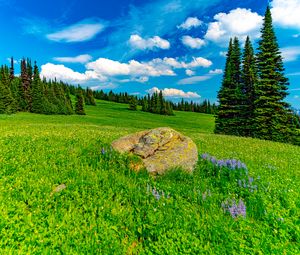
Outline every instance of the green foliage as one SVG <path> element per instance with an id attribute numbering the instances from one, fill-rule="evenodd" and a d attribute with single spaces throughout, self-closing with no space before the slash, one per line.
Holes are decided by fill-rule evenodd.
<path id="1" fill-rule="evenodd" d="M 68 115 L 73 114 L 73 107 L 70 95 L 70 90 L 77 89 L 62 82 L 52 81 L 48 81 L 45 79 L 41 80 L 38 68 L 35 62 L 33 69 L 32 67 L 30 59 L 21 59 L 21 77 L 15 77 L 13 60 L 12 58 L 10 69 L 6 66 L 1 66 L 0 77 L 1 86 L 0 97 L 0 113 L 10 114 L 19 111 L 24 111 L 42 114 L 59 114 Z M 93 96 L 93 92 L 87 89 L 87 96 L 91 105 L 96 104 Z"/>
<path id="2" fill-rule="evenodd" d="M 262 139 L 299 144 L 299 135 L 296 129 L 296 123 L 289 105 L 284 100 L 287 95 L 288 85 L 288 80 L 284 75 L 284 68 L 273 26 L 270 8 L 268 6 L 265 16 L 259 43 L 258 51 L 255 58 L 254 53 L 249 37 L 246 40 L 241 69 L 241 54 L 238 39 L 230 40 L 222 85 L 218 95 L 220 105 L 217 113 L 215 133 L 243 136 L 248 136 Z"/>
<path id="3" fill-rule="evenodd" d="M 135 97 L 131 97 L 129 101 L 129 110 L 137 111 L 137 99 Z"/>
<path id="4" fill-rule="evenodd" d="M 91 89 L 87 88 L 86 89 L 86 90 L 84 94 L 85 96 L 85 104 L 87 105 L 91 105 L 95 106 L 96 104 L 96 103 L 93 92 Z"/>
<path id="5" fill-rule="evenodd" d="M 84 99 L 82 94 L 82 90 L 79 89 L 77 93 L 76 100 L 75 109 L 75 113 L 78 115 L 85 115 L 84 104 Z"/>
<path id="6" fill-rule="evenodd" d="M 255 116 L 255 123 L 256 129 L 254 135 L 256 137 L 277 141 L 285 142 L 292 141 L 292 128 L 288 116 L 288 108 L 289 106 L 284 100 L 287 95 L 288 85 L 288 80 L 284 75 L 284 67 L 277 40 L 272 23 L 271 11 L 268 6 L 264 19 L 264 23 L 261 31 L 262 35 L 259 45 L 257 56 L 257 67 L 259 80 L 258 80 L 256 88 L 256 93 L 255 108 L 254 112 Z"/>
<path id="7" fill-rule="evenodd" d="M 119 104 L 103 101 L 97 101 L 97 107 L 86 106 L 87 116 L 50 116 L 22 113 L 10 116 L 0 115 L 0 178 L 0 254 L 200 254 L 299 254 L 299 182 L 300 148 L 296 146 L 253 139 L 212 134 L 214 119 L 211 115 L 188 112 L 177 112 L 175 117 L 162 116 L 140 111 L 128 111 L 128 104 Z M 227 174 L 230 169 L 222 168 L 222 172 L 211 163 L 200 159 L 193 174 L 188 174 L 176 169 L 164 176 L 151 177 L 144 171 L 136 173 L 131 168 L 136 159 L 112 152 L 109 144 L 115 139 L 128 134 L 159 126 L 169 126 L 191 137 L 197 145 L 200 154 L 207 152 L 219 159 L 238 159 L 245 163 L 258 188 L 255 192 L 239 186 L 233 175 Z M 247 208 L 247 216 L 234 219 L 222 207 L 222 203 L 228 199 L 243 200 Z M 56 188 L 65 183 L 66 188 L 55 192 Z"/>

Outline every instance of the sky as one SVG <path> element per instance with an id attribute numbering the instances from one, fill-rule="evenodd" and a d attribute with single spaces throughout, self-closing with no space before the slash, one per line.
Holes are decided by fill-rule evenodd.
<path id="1" fill-rule="evenodd" d="M 182 98 L 199 102 L 207 98 L 212 102 L 217 102 L 217 92 L 220 88 L 229 38 L 235 36 L 239 37 L 242 47 L 248 34 L 251 38 L 256 49 L 265 10 L 269 3 L 273 17 L 274 26 L 286 68 L 285 73 L 290 82 L 287 100 L 293 107 L 300 109 L 300 17 L 300 0 L 168 0 L 84 0 L 60 0 L 42 1 L 0 0 L 0 28 L 1 40 L 0 63 L 9 65 L 9 57 L 14 56 L 15 68 L 18 73 L 20 58 L 29 57 L 39 65 L 41 76 L 50 79 L 56 78 L 69 83 L 106 91 L 125 92 L 140 96 L 160 90 L 168 99 L 176 101 Z"/>

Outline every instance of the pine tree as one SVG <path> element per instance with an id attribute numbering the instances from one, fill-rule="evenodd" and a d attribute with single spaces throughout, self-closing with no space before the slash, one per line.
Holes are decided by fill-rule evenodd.
<path id="1" fill-rule="evenodd" d="M 14 98 L 13 98 L 9 89 L 5 84 L 4 85 L 0 79 L 0 114 L 11 114 L 16 112 L 16 107 Z"/>
<path id="2" fill-rule="evenodd" d="M 255 126 L 254 121 L 254 103 L 256 99 L 255 94 L 255 86 L 257 82 L 256 58 L 255 57 L 253 48 L 249 36 L 248 36 L 245 43 L 245 47 L 243 57 L 242 65 L 243 63 L 241 79 L 242 80 L 241 87 L 241 115 L 240 117 L 243 129 L 241 129 L 240 135 L 245 136 L 253 136 Z"/>
<path id="3" fill-rule="evenodd" d="M 30 90 L 31 80 L 29 76 L 27 70 L 28 72 L 26 61 L 27 60 L 23 59 L 21 61 L 21 82 L 19 90 L 19 96 L 20 100 L 19 104 L 20 108 L 22 111 L 26 111 L 30 109 L 31 100 L 30 95 Z"/>
<path id="4" fill-rule="evenodd" d="M 233 56 L 233 46 L 232 39 L 230 39 L 227 55 L 224 74 L 222 84 L 220 89 L 218 93 L 219 107 L 215 123 L 215 133 L 226 134 L 232 134 L 232 121 L 234 118 L 234 112 L 231 95 L 235 93 L 235 88 L 233 85 L 233 77 L 234 73 L 233 69 L 234 69 L 232 60 Z"/>
<path id="5" fill-rule="evenodd" d="M 77 92 L 76 99 L 75 109 L 75 113 L 79 115 L 85 115 L 84 104 L 84 99 L 82 94 L 82 90 L 80 88 Z"/>
<path id="6" fill-rule="evenodd" d="M 293 128 L 289 122 L 288 113 L 289 105 L 284 100 L 287 95 L 288 84 L 288 80 L 284 75 L 284 69 L 283 62 L 272 23 L 272 18 L 270 8 L 268 7 L 265 14 L 263 26 L 261 31 L 262 35 L 259 44 L 257 56 L 258 80 L 255 92 L 256 96 L 255 105 L 255 131 L 254 135 L 259 138 L 277 141 L 290 141 L 293 130 Z"/>
<path id="7" fill-rule="evenodd" d="M 1 113 L 11 114 L 16 112 L 17 110 L 17 105 L 15 100 L 11 91 L 11 82 L 9 78 L 9 70 L 7 66 L 2 66 L 0 72 L 0 79 L 1 83 L 0 94 L 0 99 L 2 102 L 1 106 L 2 110 L 0 110 Z"/>
<path id="8" fill-rule="evenodd" d="M 31 107 L 30 111 L 34 113 L 38 113 L 43 114 L 41 113 L 46 113 L 46 109 L 45 108 L 46 104 L 45 100 L 44 91 L 40 77 L 38 68 L 35 61 L 34 67 L 33 82 L 32 80 L 31 96 L 32 100 Z"/>
<path id="9" fill-rule="evenodd" d="M 129 103 L 129 109 L 135 111 L 137 111 L 137 100 L 133 95 L 131 98 L 130 96 Z"/>
<path id="10" fill-rule="evenodd" d="M 11 57 L 11 61 L 10 72 L 10 80 L 13 80 L 15 78 L 14 73 L 14 61 L 13 57 Z"/>

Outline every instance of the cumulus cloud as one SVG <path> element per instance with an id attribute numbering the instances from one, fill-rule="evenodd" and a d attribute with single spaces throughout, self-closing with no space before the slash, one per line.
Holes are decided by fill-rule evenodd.
<path id="1" fill-rule="evenodd" d="M 101 81 L 106 81 L 107 79 L 103 76 L 92 71 L 87 71 L 84 73 L 80 73 L 75 71 L 70 68 L 66 67 L 63 65 L 57 65 L 50 63 L 49 63 L 42 65 L 41 68 L 40 76 L 45 78 L 55 80 L 53 79 L 61 80 L 66 82 L 75 83 L 83 83 L 93 79 Z"/>
<path id="2" fill-rule="evenodd" d="M 205 39 L 218 43 L 222 43 L 227 42 L 229 37 L 233 37 L 236 36 L 243 39 L 248 35 L 254 38 L 258 38 L 260 28 L 263 22 L 263 17 L 254 12 L 249 9 L 237 8 L 238 9 L 231 10 L 228 14 L 224 13 L 219 13 L 214 16 L 215 22 L 209 23 L 207 33 L 206 31 Z"/>
<path id="3" fill-rule="evenodd" d="M 57 31 L 56 32 L 47 34 L 46 37 L 50 40 L 58 42 L 65 42 L 69 43 L 76 42 L 80 42 L 87 41 L 92 39 L 98 34 L 104 30 L 105 26 L 104 24 L 98 21 L 86 20 L 84 20 L 80 22 L 70 26 L 66 27 L 61 30 Z"/>
<path id="4" fill-rule="evenodd" d="M 102 81 L 112 81 L 121 83 L 124 82 L 135 82 L 144 83 L 148 81 L 149 77 L 172 76 L 176 76 L 175 69 L 188 69 L 188 73 L 192 75 L 194 71 L 190 69 L 196 69 L 202 67 L 208 67 L 212 65 L 211 61 L 202 57 L 198 57 L 189 62 L 180 61 L 178 58 L 157 58 L 147 62 L 140 62 L 135 60 L 131 60 L 123 63 L 121 62 L 105 58 L 100 58 L 94 61 L 85 64 L 86 71 L 82 73 L 77 72 L 63 65 L 57 65 L 50 63 L 48 63 L 42 66 L 41 76 L 50 79 L 62 80 L 67 82 L 76 83 L 83 83 L 95 80 Z"/>
<path id="5" fill-rule="evenodd" d="M 75 57 L 58 57 L 52 58 L 56 61 L 64 63 L 86 63 L 90 61 L 91 61 L 92 57 L 90 55 L 86 54 L 82 55 L 79 55 Z"/>
<path id="6" fill-rule="evenodd" d="M 271 3 L 271 9 L 272 15 L 274 22 L 275 23 L 284 27 L 295 28 L 296 28 L 300 29 L 300 21 L 299 17 L 300 9 L 300 1 L 298 0 L 273 0 Z"/>
<path id="7" fill-rule="evenodd" d="M 167 97 L 180 98 L 201 98 L 201 96 L 195 92 L 185 92 L 182 90 L 177 89 L 173 88 L 163 88 L 162 91 L 163 96 Z M 152 94 L 161 90 L 157 88 L 158 87 L 154 87 L 150 89 L 145 92 Z"/>
<path id="8" fill-rule="evenodd" d="M 177 27 L 184 30 L 190 30 L 192 28 L 200 26 L 204 23 L 196 17 L 190 17 L 188 18 L 187 18 L 185 22 L 184 22 L 180 25 Z"/>
<path id="9" fill-rule="evenodd" d="M 177 84 L 182 85 L 187 85 L 194 84 L 208 80 L 212 78 L 212 76 L 208 75 L 205 75 L 201 76 L 194 76 L 192 77 L 179 80 Z"/>
<path id="10" fill-rule="evenodd" d="M 282 55 L 284 62 L 289 62 L 296 61 L 300 56 L 300 47 L 298 46 L 293 46 L 289 47 L 286 47 L 281 49 Z"/>
<path id="11" fill-rule="evenodd" d="M 181 40 L 184 45 L 193 49 L 199 49 L 205 45 L 206 44 L 205 41 L 199 38 L 194 38 L 190 36 L 183 36 Z"/>
<path id="12" fill-rule="evenodd" d="M 203 67 L 205 68 L 210 67 L 213 63 L 209 60 L 202 57 L 194 57 L 192 61 L 191 62 L 187 62 L 181 61 L 177 58 L 170 58 L 165 57 L 165 58 L 161 59 L 159 58 L 151 60 L 153 61 L 148 62 L 153 65 L 166 65 L 174 68 L 177 69 L 185 68 L 186 69 L 196 68 Z"/>
<path id="13" fill-rule="evenodd" d="M 142 76 L 144 77 L 153 76 L 151 77 L 166 76 L 174 76 L 176 75 L 172 69 L 168 66 L 164 65 L 154 65 L 154 62 L 139 62 L 135 60 L 131 60 L 127 63 L 121 63 L 117 61 L 112 60 L 103 58 L 99 58 L 97 61 L 91 62 L 86 65 L 87 69 L 93 70 L 95 72 L 105 76 L 113 76 L 130 75 L 136 77 Z"/>
<path id="14" fill-rule="evenodd" d="M 190 62 L 186 62 L 173 58 L 157 58 L 147 62 L 141 62 L 134 60 L 130 60 L 129 62 L 125 63 L 104 58 L 99 58 L 98 60 L 86 64 L 87 69 L 106 77 L 117 76 L 123 76 L 140 77 L 144 82 L 146 77 L 171 76 L 175 76 L 176 74 L 173 69 L 186 69 L 204 67 L 209 67 L 213 64 L 210 60 L 200 57 L 196 57 Z"/>
<path id="15" fill-rule="evenodd" d="M 185 71 L 186 75 L 191 76 L 195 75 L 195 71 L 188 69 Z"/>
<path id="16" fill-rule="evenodd" d="M 214 69 L 216 70 L 211 70 L 210 69 L 209 74 L 214 75 L 223 74 L 223 70 L 221 69 Z"/>
<path id="17" fill-rule="evenodd" d="M 134 34 L 136 35 L 131 35 L 129 41 L 130 45 L 134 48 L 142 50 L 152 50 L 155 48 L 163 49 L 165 50 L 170 48 L 170 42 L 157 36 L 151 37 L 153 38 L 144 39 L 138 35 Z"/>

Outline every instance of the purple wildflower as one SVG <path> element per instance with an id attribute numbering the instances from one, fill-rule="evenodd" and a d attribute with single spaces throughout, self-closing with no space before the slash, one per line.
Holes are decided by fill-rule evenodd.
<path id="1" fill-rule="evenodd" d="M 210 160 L 212 164 L 213 162 L 214 166 L 217 162 L 216 158 L 215 157 L 211 157 Z"/>
<path id="2" fill-rule="evenodd" d="M 241 200 L 240 199 L 238 204 L 235 203 L 237 202 L 233 199 L 231 200 L 227 200 L 224 202 L 223 202 L 221 206 L 222 206 L 223 210 L 229 212 L 232 218 L 237 218 L 239 216 L 246 217 L 246 207 L 243 201 Z"/>
<path id="3" fill-rule="evenodd" d="M 152 191 L 153 196 L 158 200 L 159 200 L 161 196 L 160 195 L 158 191 L 154 188 Z"/>
<path id="4" fill-rule="evenodd" d="M 103 149 L 102 147 L 101 153 L 103 156 L 106 152 L 104 148 Z"/>
<path id="5" fill-rule="evenodd" d="M 210 157 L 211 156 L 207 153 L 205 153 L 201 155 L 201 158 L 205 160 L 209 159 Z"/>
<path id="6" fill-rule="evenodd" d="M 246 215 L 246 207 L 243 201 L 241 200 L 239 200 L 239 205 L 238 203 L 237 209 L 238 215 L 240 215 L 244 217 L 245 219 Z"/>

